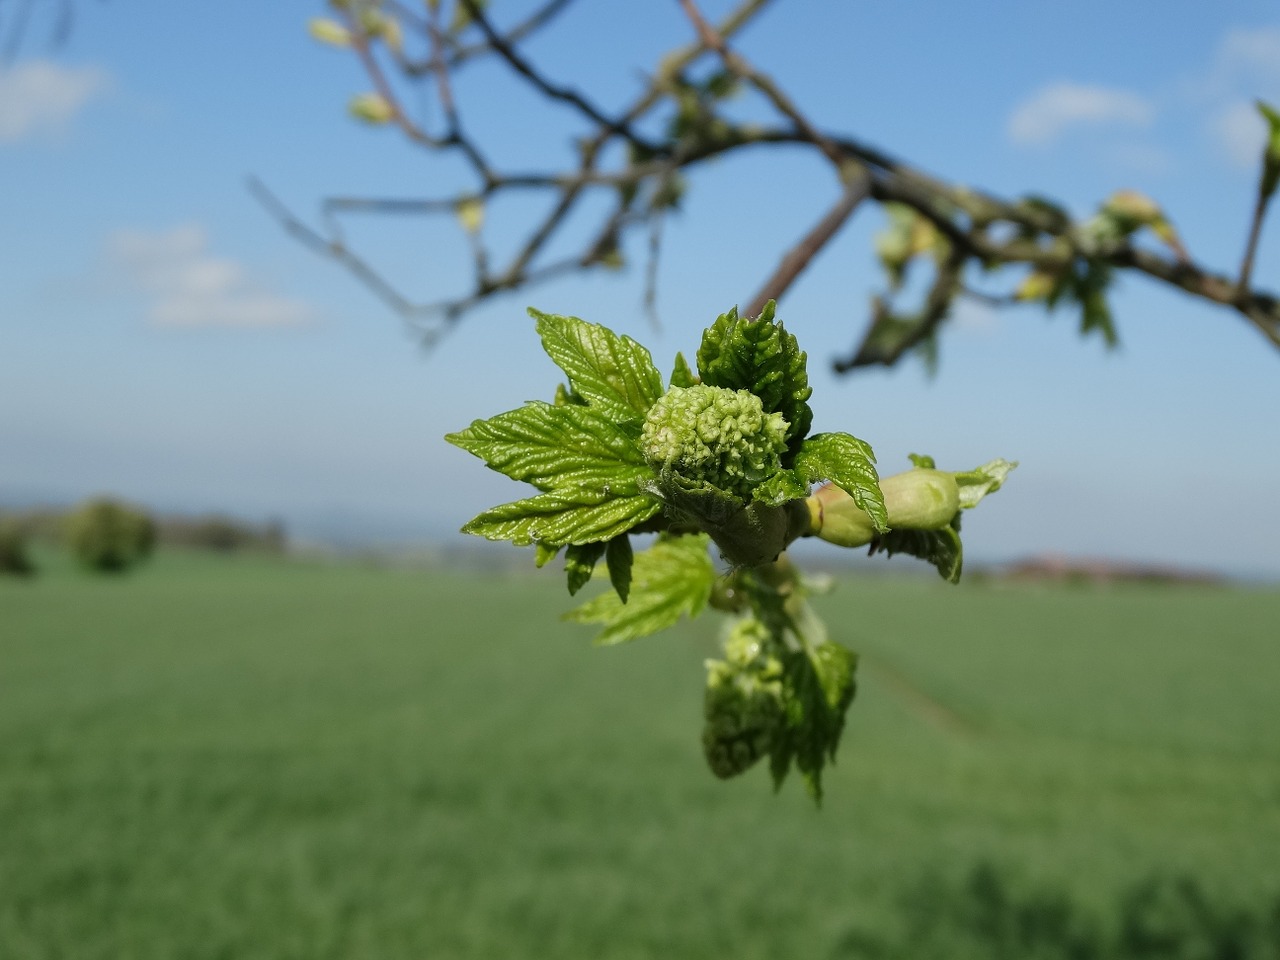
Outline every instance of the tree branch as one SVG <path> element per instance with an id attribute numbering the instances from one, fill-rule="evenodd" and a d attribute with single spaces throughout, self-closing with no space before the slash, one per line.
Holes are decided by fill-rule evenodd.
<path id="1" fill-rule="evenodd" d="M 775 271 L 764 284 L 743 313 L 744 316 L 753 317 L 759 316 L 768 300 L 779 300 L 815 257 L 832 239 L 869 193 L 870 181 L 866 174 L 858 174 L 846 187 L 839 201 L 782 259 Z"/>
<path id="2" fill-rule="evenodd" d="M 410 62 L 395 47 L 386 58 L 410 82 L 434 84 L 444 116 L 444 132 L 432 133 L 407 117 L 376 47 L 379 35 L 365 33 L 350 11 L 343 9 L 355 51 L 378 93 L 392 108 L 392 120 L 410 141 L 433 152 L 459 151 L 477 179 L 452 195 L 417 198 L 334 196 L 321 206 L 323 231 L 304 224 L 256 182 L 250 189 L 285 229 L 311 249 L 340 263 L 430 340 L 486 298 L 573 271 L 620 265 L 626 238 L 646 229 L 645 308 L 653 315 L 662 224 L 694 170 L 709 160 L 780 145 L 819 154 L 838 171 L 841 198 L 780 260 L 746 309 L 749 316 L 786 293 L 866 199 L 888 207 L 896 225 L 914 217 L 928 228 L 909 225 L 901 261 L 886 266 L 901 272 L 912 258 L 931 256 L 938 274 L 917 310 L 896 311 L 885 297 L 878 299 L 860 346 L 838 369 L 866 362 L 894 363 L 910 349 L 931 344 L 955 296 L 979 296 L 961 283 L 966 267 L 1032 269 L 1015 293 L 985 299 L 994 306 L 1039 301 L 1049 307 L 1074 298 L 1082 309 L 1083 330 L 1112 330 L 1104 292 L 1113 270 L 1130 271 L 1234 311 L 1280 347 L 1280 305 L 1273 295 L 1250 288 L 1265 204 L 1256 206 L 1239 278 L 1234 281 L 1189 258 L 1165 225 L 1162 243 L 1173 247 L 1176 257 L 1146 249 L 1132 235 L 1153 223 L 1104 204 L 1093 218 L 1076 222 L 1064 211 L 1042 200 L 1008 198 L 947 181 L 863 141 L 822 129 L 768 76 L 728 42 L 765 7 L 769 0 L 743 0 L 718 24 L 709 23 L 695 0 L 677 0 L 697 38 L 662 57 L 635 98 L 616 114 L 609 114 L 583 92 L 554 82 L 517 48 L 520 41 L 552 21 L 570 0 L 549 0 L 516 26 L 499 31 L 476 0 L 456 0 L 481 39 L 467 46 L 439 24 L 439 10 L 385 0 L 384 12 L 422 34 L 430 52 L 424 61 Z M 455 216 L 466 204 L 489 203 L 510 192 L 543 194 L 550 204 L 527 222 L 523 238 L 505 264 L 490 272 L 490 254 L 479 231 L 467 231 L 476 267 L 471 291 L 426 303 L 415 303 L 345 245 L 339 217 L 349 214 Z M 590 127 L 560 168 L 543 171 L 511 170 L 490 163 L 463 130 L 463 113 L 454 98 L 451 71 L 485 55 L 500 61 L 546 102 L 569 105 Z M 697 69 L 700 58 L 714 55 L 725 72 L 755 90 L 779 119 L 766 127 L 732 122 L 719 104 L 724 91 Z M 547 251 L 588 210 L 592 219 L 574 254 L 546 262 Z M 587 201 L 603 194 L 616 198 L 600 210 Z"/>

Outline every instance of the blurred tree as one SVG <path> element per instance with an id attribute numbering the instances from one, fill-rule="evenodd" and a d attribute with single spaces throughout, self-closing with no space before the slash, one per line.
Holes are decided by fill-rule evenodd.
<path id="1" fill-rule="evenodd" d="M 27 552 L 26 536 L 20 526 L 11 520 L 0 520 L 0 575 L 28 576 L 36 572 Z"/>
<path id="2" fill-rule="evenodd" d="M 429 345 L 473 307 L 494 295 L 572 272 L 621 267 L 628 236 L 647 235 L 646 302 L 651 309 L 664 220 L 680 203 L 689 173 L 715 159 L 785 144 L 814 153 L 829 168 L 837 199 L 789 249 L 779 249 L 779 263 L 741 312 L 755 317 L 768 299 L 780 299 L 858 208 L 868 202 L 881 205 L 889 221 L 876 246 L 886 277 L 884 292 L 872 300 L 869 321 L 847 355 L 834 362 L 838 372 L 872 364 L 891 365 L 913 350 L 932 357 L 938 332 L 958 297 L 977 297 L 995 306 L 1037 301 L 1049 309 L 1070 304 L 1078 313 L 1081 333 L 1114 342 L 1116 334 L 1106 290 L 1118 271 L 1135 272 L 1235 312 L 1280 347 L 1280 301 L 1250 284 L 1258 236 L 1280 172 L 1280 116 L 1259 104 L 1271 129 L 1244 255 L 1230 276 L 1192 259 L 1160 206 L 1145 195 L 1122 190 L 1101 203 L 1095 215 L 1075 221 L 1061 205 L 1039 197 L 1006 198 L 936 177 L 867 142 L 825 129 L 773 79 L 735 49 L 732 39 L 768 5 L 770 0 L 741 0 L 719 24 L 710 23 L 693 0 L 677 0 L 689 25 L 689 41 L 670 50 L 648 74 L 643 90 L 627 105 L 605 108 L 595 94 L 563 84 L 521 49 L 532 34 L 552 27 L 572 0 L 548 0 L 520 22 L 504 24 L 485 0 L 433 0 L 413 5 L 392 0 L 329 0 L 330 16 L 313 19 L 309 30 L 318 41 L 350 49 L 368 76 L 371 90 L 352 99 L 349 112 L 364 123 L 397 128 L 410 143 L 433 154 L 461 158 L 472 175 L 472 186 L 457 193 L 421 198 L 330 197 L 323 202 L 322 227 L 308 224 L 288 210 L 261 182 L 252 181 L 253 192 L 296 238 L 348 268 L 417 330 Z M 492 159 L 487 146 L 471 135 L 454 92 L 454 76 L 482 59 L 497 61 L 550 105 L 570 111 L 586 126 L 559 170 L 510 169 Z M 471 245 L 475 270 L 465 289 L 430 303 L 414 302 L 346 243 L 342 227 L 345 214 L 456 216 Z M 486 207 L 499 196 L 541 193 L 552 201 L 548 210 L 526 222 L 515 252 L 501 264 L 483 232 Z M 556 259 L 549 254 L 555 241 L 572 236 L 571 222 L 595 221 L 590 237 L 572 256 Z M 747 123 L 727 102 L 737 91 L 749 91 L 773 120 Z M 932 275 L 921 300 L 905 305 L 904 277 L 918 263 Z M 405 104 L 413 87 L 427 87 L 421 102 L 438 104 L 435 123 L 418 120 Z M 989 292 L 979 293 L 972 283 L 979 274 Z"/>
<path id="3" fill-rule="evenodd" d="M 87 501 L 66 518 L 66 537 L 78 560 L 87 568 L 101 572 L 120 572 L 148 557 L 154 548 L 157 529 L 151 517 L 143 511 L 109 498 L 100 498 Z"/>

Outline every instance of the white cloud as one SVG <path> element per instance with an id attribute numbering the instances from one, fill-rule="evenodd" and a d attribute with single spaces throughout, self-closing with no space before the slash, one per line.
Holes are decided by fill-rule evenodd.
<path id="1" fill-rule="evenodd" d="M 314 310 L 305 303 L 272 294 L 253 281 L 240 263 L 208 254 L 206 230 L 195 223 L 160 232 L 122 230 L 110 235 L 106 245 L 112 265 L 122 273 L 127 285 L 149 298 L 148 318 L 157 325 L 168 327 L 197 327 L 202 326 L 247 327 L 294 325 L 314 320 Z"/>
<path id="2" fill-rule="evenodd" d="M 1260 163 L 1266 132 L 1266 125 L 1253 103 L 1237 102 L 1222 109 L 1212 119 L 1210 125 L 1213 134 L 1231 162 L 1238 167 L 1245 168 L 1257 167 Z"/>
<path id="3" fill-rule="evenodd" d="M 65 128 L 82 108 L 109 87 L 110 80 L 107 72 L 95 67 L 69 68 L 49 61 L 33 60 L 8 68 L 0 68 L 0 142 L 15 142 L 43 134 L 56 133 Z"/>
<path id="4" fill-rule="evenodd" d="M 1238 167 L 1247 169 L 1258 166 L 1264 141 L 1266 128 L 1253 103 L 1255 96 L 1274 102 L 1280 98 L 1280 26 L 1234 28 L 1223 34 L 1216 45 L 1211 66 L 1194 84 L 1191 100 L 1198 101 L 1211 111 L 1205 129 L 1224 157 Z"/>
<path id="5" fill-rule="evenodd" d="M 1060 137 L 1070 127 L 1105 124 L 1132 127 L 1148 127 L 1155 117 L 1155 108 L 1148 100 L 1133 92 L 1100 86 L 1061 82 L 1043 88 L 1015 108 L 1007 123 L 1007 134 L 1014 143 L 1032 146 L 1048 145 Z"/>
<path id="6" fill-rule="evenodd" d="M 1215 54 L 1215 75 L 1212 79 L 1220 83 L 1229 83 L 1232 79 L 1241 77 L 1251 81 L 1280 81 L 1280 27 L 1264 27 L 1248 29 L 1237 28 L 1228 31 L 1219 42 Z"/>

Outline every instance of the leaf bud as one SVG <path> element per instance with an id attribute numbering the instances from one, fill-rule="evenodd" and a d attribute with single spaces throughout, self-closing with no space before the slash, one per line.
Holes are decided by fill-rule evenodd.
<path id="1" fill-rule="evenodd" d="M 349 30 L 335 21 L 327 18 L 312 18 L 308 23 L 308 31 L 312 38 L 320 42 L 340 47 L 351 46 L 351 35 Z"/>
<path id="2" fill-rule="evenodd" d="M 348 105 L 348 111 L 353 117 L 367 123 L 375 125 L 385 124 L 395 119 L 396 111 L 394 105 L 379 93 L 365 93 L 352 98 Z"/>
<path id="3" fill-rule="evenodd" d="M 950 524 L 960 509 L 960 492 L 954 474 L 933 469 L 915 469 L 882 479 L 879 483 L 888 513 L 888 525 L 891 530 L 938 530 Z M 845 491 L 832 484 L 819 489 L 810 499 L 812 522 L 810 533 L 839 546 L 856 547 L 870 544 L 877 534 L 871 519 Z"/>

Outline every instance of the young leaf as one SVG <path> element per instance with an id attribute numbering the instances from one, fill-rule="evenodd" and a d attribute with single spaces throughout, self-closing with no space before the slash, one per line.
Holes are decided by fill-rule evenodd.
<path id="1" fill-rule="evenodd" d="M 792 500 L 803 499 L 809 495 L 809 484 L 803 481 L 796 470 L 781 470 L 752 490 L 753 499 L 771 506 L 779 506 Z"/>
<path id="2" fill-rule="evenodd" d="M 577 318 L 546 314 L 530 308 L 528 313 L 535 318 L 544 349 L 569 378 L 570 391 L 579 395 L 599 412 L 617 421 L 642 419 L 664 391 L 661 375 L 653 364 L 649 351 L 628 337 L 619 335 L 600 325 L 588 323 Z"/>
<path id="3" fill-rule="evenodd" d="M 961 576 L 963 556 L 962 545 L 958 529 L 959 519 L 958 514 L 952 525 L 936 530 L 892 530 L 879 536 L 871 543 L 869 553 L 883 552 L 889 557 L 901 553 L 917 557 L 935 566 L 941 576 L 951 583 L 957 583 Z"/>
<path id="4" fill-rule="evenodd" d="M 574 595 L 590 580 L 596 564 L 605 551 L 605 544 L 600 541 L 586 544 L 568 546 L 566 551 L 565 568 L 569 594 Z"/>
<path id="5" fill-rule="evenodd" d="M 846 713 L 855 693 L 856 654 L 841 645 L 829 641 L 813 645 L 805 644 L 804 649 L 788 653 L 783 659 L 784 724 L 771 756 L 771 770 L 776 787 L 780 787 L 793 759 L 804 780 L 809 793 L 820 803 L 822 796 L 821 774 L 827 762 L 833 761 L 844 726 Z"/>
<path id="6" fill-rule="evenodd" d="M 1270 198 L 1280 183 L 1280 112 L 1264 101 L 1258 100 L 1255 105 L 1269 128 L 1263 159 L 1263 170 L 1259 188 L 1260 195 L 1265 200 Z"/>
<path id="7" fill-rule="evenodd" d="M 539 569 L 557 556 L 562 548 L 559 546 L 551 546 L 540 542 L 535 544 L 535 566 Z"/>
<path id="8" fill-rule="evenodd" d="M 961 509 L 969 509 L 974 507 L 986 496 L 999 490 L 1002 486 L 1007 476 L 1018 464 L 1002 459 L 997 459 L 967 472 L 954 474 L 959 490 Z"/>
<path id="9" fill-rule="evenodd" d="M 565 615 L 565 619 L 581 623 L 603 624 L 604 629 L 595 642 L 599 645 L 610 645 L 637 639 L 674 625 L 682 615 L 695 617 L 707 603 L 716 579 L 716 573 L 708 552 L 709 538 L 701 533 L 659 539 L 654 545 L 634 557 L 631 574 L 630 596 L 625 605 L 615 592 L 604 593 Z"/>
<path id="10" fill-rule="evenodd" d="M 489 467 L 516 480 L 528 482 L 542 489 L 588 488 L 617 495 L 637 494 L 641 483 L 653 477 L 633 436 L 621 429 L 613 419 L 591 407 L 569 404 L 558 406 L 536 401 L 486 420 L 476 420 L 467 429 L 445 436 L 447 441 L 483 459 Z"/>
<path id="11" fill-rule="evenodd" d="M 631 584 L 634 558 L 633 552 L 628 534 L 624 534 L 609 541 L 606 550 L 606 562 L 612 586 L 622 603 L 627 603 Z"/>
<path id="12" fill-rule="evenodd" d="M 810 428 L 813 415 L 807 401 L 813 392 L 807 378 L 805 353 L 800 350 L 795 337 L 787 332 L 774 318 L 775 305 L 771 300 L 757 320 L 739 317 L 735 308 L 719 317 L 704 333 L 697 355 L 697 365 L 703 383 L 735 390 L 746 389 L 760 398 L 766 413 L 780 412 L 788 424 L 787 438 L 789 451 L 793 456 Z"/>
<path id="13" fill-rule="evenodd" d="M 670 380 L 670 386 L 687 388 L 695 385 L 699 382 L 682 353 L 677 352 L 674 367 Z"/>
<path id="14" fill-rule="evenodd" d="M 849 494 L 857 506 L 868 515 L 878 531 L 888 530 L 888 516 L 874 464 L 875 459 L 871 447 L 864 441 L 845 433 L 824 433 L 812 436 L 804 441 L 795 457 L 794 469 L 802 482 L 811 484 L 820 480 L 829 480 Z"/>
<path id="15" fill-rule="evenodd" d="M 584 490 L 554 490 L 534 497 L 502 505 L 483 512 L 462 527 L 462 532 L 482 536 L 491 540 L 508 540 L 519 547 L 539 543 L 551 547 L 608 540 L 653 517 L 661 508 L 659 502 L 648 496 L 608 496 Z"/>

